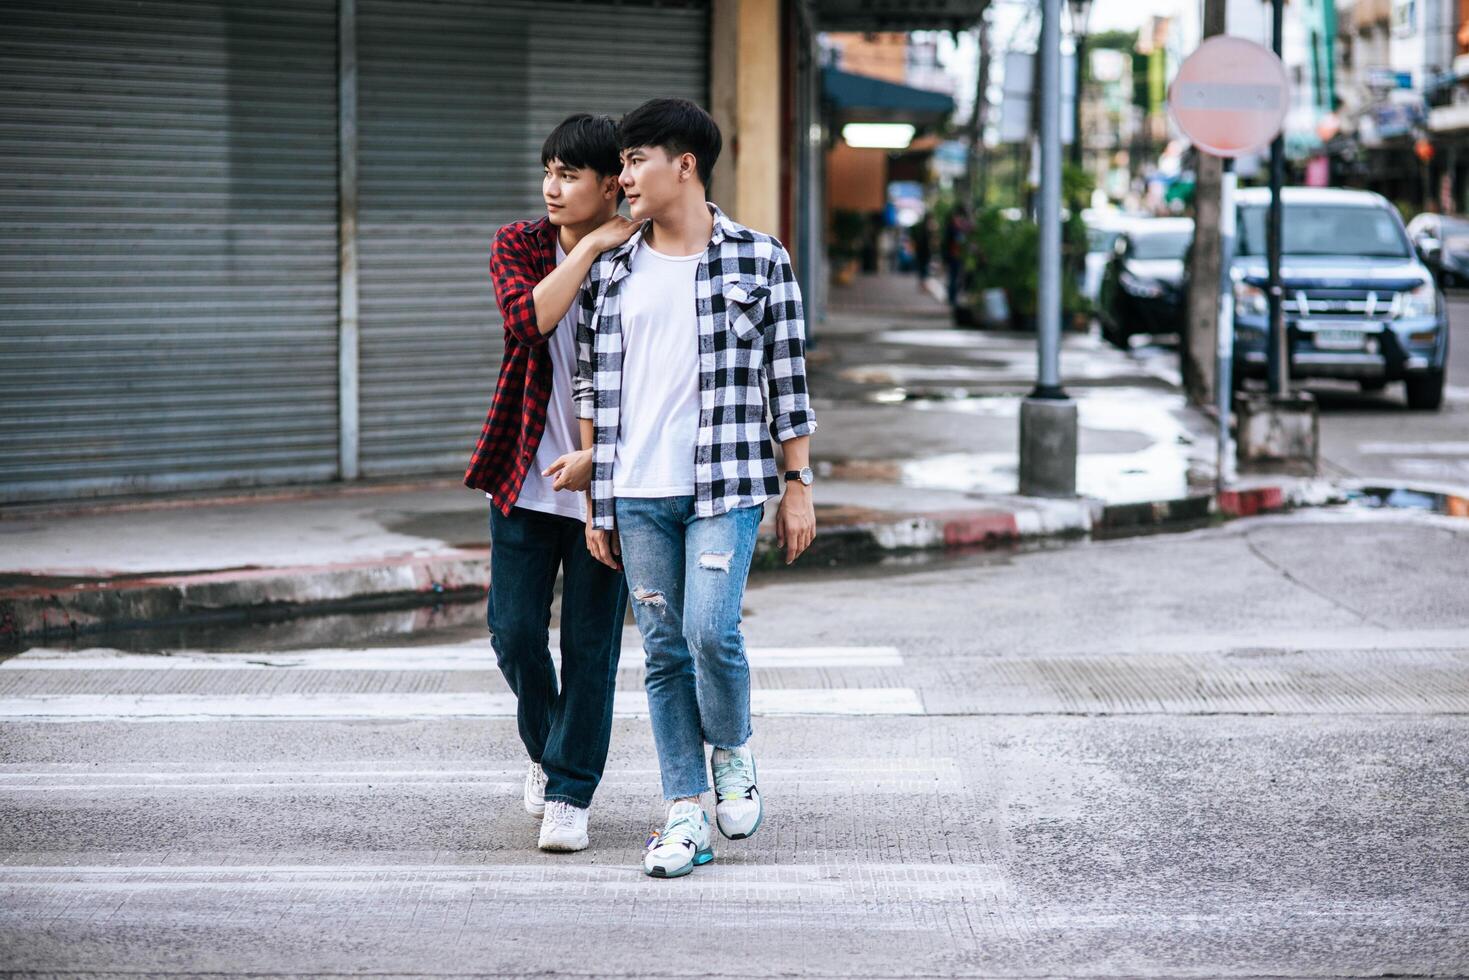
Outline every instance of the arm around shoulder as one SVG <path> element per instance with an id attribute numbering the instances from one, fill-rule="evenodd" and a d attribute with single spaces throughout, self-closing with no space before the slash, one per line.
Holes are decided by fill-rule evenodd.
<path id="1" fill-rule="evenodd" d="M 548 338 L 539 329 L 533 294 L 537 281 L 536 252 L 537 243 L 525 233 L 523 222 L 502 226 L 496 235 L 491 249 L 490 274 L 507 335 L 523 345 L 534 346 L 544 344 Z"/>

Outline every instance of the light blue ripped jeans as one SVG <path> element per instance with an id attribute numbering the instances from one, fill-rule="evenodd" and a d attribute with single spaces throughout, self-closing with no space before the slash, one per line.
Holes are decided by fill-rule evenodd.
<path id="1" fill-rule="evenodd" d="M 750 675 L 740 628 L 742 599 L 764 506 L 737 509 L 711 518 L 695 518 L 693 496 L 659 498 L 618 498 L 615 507 L 624 569 L 646 656 L 646 687 L 665 800 L 696 796 L 710 789 L 704 744 L 728 749 L 743 745 L 750 737 Z"/>

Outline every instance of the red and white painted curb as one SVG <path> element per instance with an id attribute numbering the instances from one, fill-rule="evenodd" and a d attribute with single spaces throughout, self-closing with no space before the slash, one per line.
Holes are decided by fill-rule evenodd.
<path id="1" fill-rule="evenodd" d="M 376 599 L 465 593 L 484 589 L 488 580 L 488 549 L 450 549 L 430 555 L 390 556 L 339 564 L 209 571 L 169 576 L 118 577 L 91 581 L 0 589 L 0 637 L 79 632 L 104 627 L 182 620 L 203 615 L 265 607 L 310 607 Z M 1036 539 L 1122 533 L 1199 523 L 1212 515 L 1234 518 L 1346 501 L 1341 490 L 1323 481 L 1302 481 L 1234 488 L 1218 494 L 1176 500 L 1110 506 L 1091 498 L 1056 500 L 1022 497 L 993 497 L 980 509 L 911 515 L 821 529 L 813 557 L 820 561 L 883 553 L 1001 546 Z M 759 549 L 767 559 L 776 558 L 774 539 L 762 537 Z M 770 559 L 763 564 L 777 568 L 785 563 Z"/>

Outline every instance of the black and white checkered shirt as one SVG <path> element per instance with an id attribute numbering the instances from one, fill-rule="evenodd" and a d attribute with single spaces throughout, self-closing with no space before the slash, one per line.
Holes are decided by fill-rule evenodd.
<path id="1" fill-rule="evenodd" d="M 786 250 L 777 240 L 733 222 L 711 203 L 714 225 L 708 249 L 697 267 L 694 309 L 689 312 L 698 324 L 700 414 L 695 450 L 695 514 L 708 518 L 741 507 L 754 506 L 782 492 L 771 439 L 781 442 L 813 433 L 817 425 L 809 403 L 804 357 L 805 327 L 801 296 Z M 622 402 L 637 395 L 622 390 L 623 342 L 619 284 L 627 277 L 644 232 L 640 230 L 623 245 L 598 257 L 579 296 L 582 312 L 577 333 L 578 371 L 574 389 L 579 418 L 594 420 L 593 527 L 608 530 L 615 528 L 613 478 Z"/>

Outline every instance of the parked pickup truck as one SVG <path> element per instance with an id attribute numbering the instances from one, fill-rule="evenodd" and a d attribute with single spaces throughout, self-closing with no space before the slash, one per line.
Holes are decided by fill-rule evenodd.
<path id="1" fill-rule="evenodd" d="M 1435 411 L 1442 404 L 1449 335 L 1446 303 L 1429 268 L 1415 251 L 1396 210 L 1380 195 L 1354 189 L 1284 188 L 1281 276 L 1284 318 L 1288 330 L 1292 378 L 1349 378 L 1370 392 L 1402 380 L 1410 408 Z M 1266 237 L 1269 191 L 1251 187 L 1237 192 L 1238 233 L 1232 269 L 1235 304 L 1235 379 L 1266 377 L 1268 320 Z"/>

